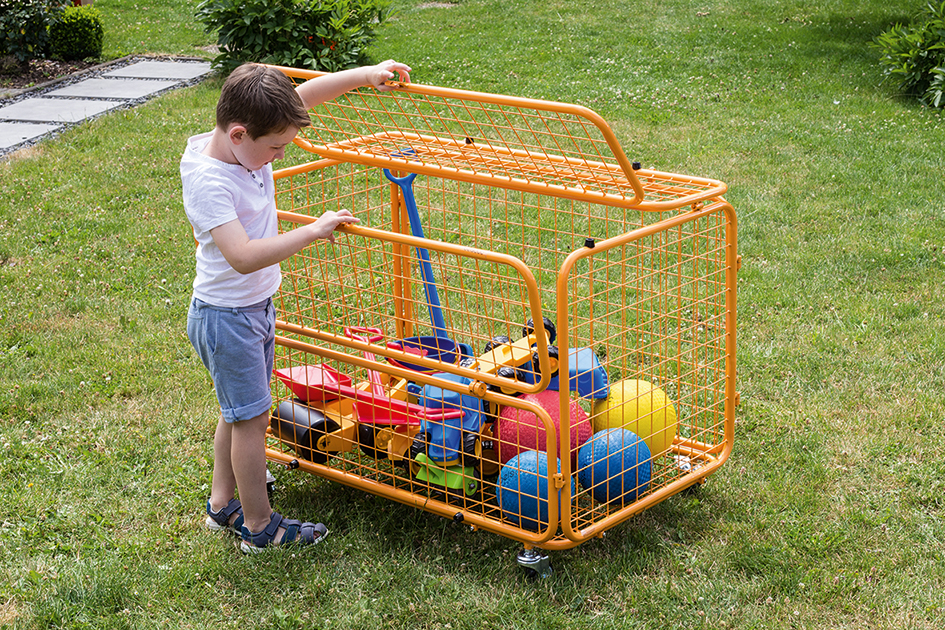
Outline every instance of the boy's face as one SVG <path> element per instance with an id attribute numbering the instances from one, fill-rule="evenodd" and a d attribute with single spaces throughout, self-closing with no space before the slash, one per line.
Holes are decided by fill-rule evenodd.
<path id="1" fill-rule="evenodd" d="M 284 157 L 285 153 L 285 148 L 298 134 L 299 128 L 290 126 L 281 132 L 264 135 L 254 139 L 240 126 L 232 127 L 229 134 L 232 143 L 232 151 L 239 163 L 247 169 L 255 171 L 267 164 Z"/>

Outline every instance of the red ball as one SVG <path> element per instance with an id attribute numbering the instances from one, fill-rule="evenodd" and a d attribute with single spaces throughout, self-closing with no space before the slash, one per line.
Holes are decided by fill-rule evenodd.
<path id="1" fill-rule="evenodd" d="M 503 465 L 522 451 L 535 450 L 545 452 L 547 439 L 545 428 L 534 413 L 509 406 L 501 408 L 495 427 L 495 435 L 498 439 L 498 456 Z M 592 436 L 592 427 L 586 413 L 580 406 L 576 400 L 571 398 L 568 413 L 570 428 L 570 456 L 573 472 L 577 459 L 578 448 Z M 535 394 L 524 394 L 521 399 L 534 403 L 545 409 L 551 418 L 556 435 L 558 447 L 558 456 L 562 461 L 560 434 L 559 391 L 546 390 Z"/>

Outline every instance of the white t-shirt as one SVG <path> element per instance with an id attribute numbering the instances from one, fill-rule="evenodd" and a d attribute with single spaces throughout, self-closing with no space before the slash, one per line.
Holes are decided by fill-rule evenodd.
<path id="1" fill-rule="evenodd" d="M 240 220 L 250 240 L 277 236 L 278 230 L 275 191 L 271 164 L 252 172 L 238 164 L 229 164 L 202 154 L 213 133 L 209 132 L 189 138 L 180 164 L 184 207 L 198 244 L 196 255 L 196 277 L 193 284 L 193 293 L 196 298 L 215 306 L 232 307 L 248 306 L 264 300 L 275 294 L 281 284 L 281 272 L 278 264 L 247 274 L 241 274 L 229 265 L 210 235 L 210 230 L 235 219 Z"/>

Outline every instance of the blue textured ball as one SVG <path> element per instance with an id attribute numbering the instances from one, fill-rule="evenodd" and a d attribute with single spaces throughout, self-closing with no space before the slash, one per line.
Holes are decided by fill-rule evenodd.
<path id="1" fill-rule="evenodd" d="M 652 467 L 650 450 L 644 441 L 633 432 L 622 428 L 614 428 L 595 433 L 590 440 L 580 447 L 578 457 L 578 480 L 582 488 L 589 491 L 595 500 L 605 503 L 629 504 L 647 492 L 651 476 Z"/>
<path id="2" fill-rule="evenodd" d="M 548 466 L 546 452 L 532 451 L 521 452 L 503 465 L 500 473 L 496 492 L 499 506 L 505 518 L 511 522 L 524 528 L 535 531 L 548 525 Z M 572 495 L 576 492 L 573 478 L 571 483 Z M 557 460 L 557 471 L 561 472 L 560 460 Z"/>

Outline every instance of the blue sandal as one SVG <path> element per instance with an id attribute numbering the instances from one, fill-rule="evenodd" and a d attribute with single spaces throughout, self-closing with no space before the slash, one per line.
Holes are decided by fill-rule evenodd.
<path id="1" fill-rule="evenodd" d="M 236 498 L 230 500 L 226 506 L 217 512 L 213 512 L 209 499 L 206 506 L 207 515 L 205 522 L 206 527 L 212 531 L 220 531 L 229 530 L 235 534 L 239 534 L 242 528 L 244 519 L 241 504 Z M 237 517 L 231 525 L 230 520 L 234 513 L 238 513 Z"/>
<path id="2" fill-rule="evenodd" d="M 269 523 L 262 532 L 253 533 L 244 525 L 241 529 L 242 540 L 240 549 L 246 554 L 264 552 L 268 546 L 279 547 L 291 544 L 308 544 L 313 545 L 322 541 L 329 534 L 326 526 L 321 523 L 302 522 L 294 519 L 287 519 L 273 511 Z M 277 533 L 280 527 L 286 530 L 280 543 L 274 543 L 273 539 Z"/>

